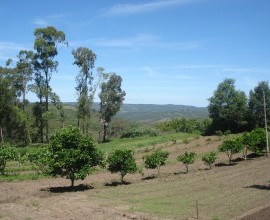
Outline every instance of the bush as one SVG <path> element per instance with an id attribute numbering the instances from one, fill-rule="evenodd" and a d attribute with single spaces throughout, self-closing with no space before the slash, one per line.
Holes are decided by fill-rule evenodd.
<path id="1" fill-rule="evenodd" d="M 183 163 L 185 165 L 186 169 L 186 173 L 188 173 L 189 169 L 188 168 L 189 164 L 193 164 L 195 161 L 196 153 L 194 152 L 186 152 L 182 155 L 179 155 L 177 158 L 178 161 Z"/>
<path id="2" fill-rule="evenodd" d="M 165 162 L 169 155 L 169 152 L 165 151 L 161 151 L 160 149 L 157 150 L 152 153 L 153 154 L 147 155 L 143 157 L 146 170 L 147 169 L 158 169 L 158 174 L 160 174 L 160 167 L 165 165 Z"/>
<path id="3" fill-rule="evenodd" d="M 234 154 L 241 152 L 242 149 L 243 151 L 243 147 L 241 138 L 234 138 L 230 140 L 225 140 L 219 147 L 219 151 L 222 152 L 226 153 L 226 156 L 227 154 L 229 160 L 229 164 L 232 164 L 232 158 Z"/>
<path id="4" fill-rule="evenodd" d="M 122 133 L 121 138 L 132 138 L 144 136 L 148 136 L 147 135 L 151 137 L 158 136 L 158 131 L 152 128 L 146 128 L 134 126 L 126 130 Z"/>
<path id="5" fill-rule="evenodd" d="M 132 150 L 126 149 L 117 149 L 108 156 L 107 160 L 108 166 L 108 170 L 112 173 L 120 173 L 121 177 L 121 182 L 125 182 L 124 181 L 123 179 L 126 174 L 130 173 L 134 173 L 138 170 L 134 156 L 134 152 Z"/>
<path id="6" fill-rule="evenodd" d="M 246 133 L 242 136 L 243 140 L 243 143 L 249 150 L 258 154 L 262 153 L 265 149 L 266 143 L 265 134 L 265 130 L 261 128 L 257 128 L 257 129 L 250 131 L 252 132 Z"/>
<path id="7" fill-rule="evenodd" d="M 66 178 L 71 180 L 71 186 L 74 186 L 74 181 L 79 179 L 83 180 L 91 171 L 93 167 L 99 165 L 104 166 L 104 160 L 103 153 L 98 150 L 95 146 L 92 139 L 89 138 L 82 135 L 77 127 L 71 127 L 61 129 L 54 134 L 51 139 L 51 143 L 48 154 L 50 157 L 47 162 L 48 162 L 47 173 L 52 176 L 56 176 L 59 175 Z"/>
<path id="8" fill-rule="evenodd" d="M 0 144 L 0 174 L 4 175 L 5 174 L 5 170 L 7 161 L 14 160 L 15 160 L 17 156 L 17 152 L 16 148 L 8 146 L 1 146 Z"/>
<path id="9" fill-rule="evenodd" d="M 217 153 L 215 152 L 210 152 L 205 154 L 202 156 L 202 160 L 208 167 L 209 165 L 209 169 L 213 168 L 212 167 L 212 164 L 214 164 L 217 158 Z"/>
<path id="10" fill-rule="evenodd" d="M 30 162 L 35 170 L 40 171 L 45 174 L 49 173 L 49 165 L 51 157 L 51 155 L 48 149 L 49 148 L 44 147 L 43 148 L 39 148 L 31 149 L 27 154 L 27 158 Z"/>

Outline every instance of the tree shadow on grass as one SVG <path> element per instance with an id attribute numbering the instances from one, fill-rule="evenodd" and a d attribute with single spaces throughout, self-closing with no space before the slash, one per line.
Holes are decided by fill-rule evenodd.
<path id="1" fill-rule="evenodd" d="M 246 188 L 253 188 L 261 190 L 270 190 L 270 185 L 266 186 L 268 185 L 262 185 L 254 184 L 254 185 L 243 187 Z"/>
<path id="2" fill-rule="evenodd" d="M 157 176 L 156 176 L 152 175 L 154 176 L 149 176 L 142 178 L 143 181 L 150 180 L 157 178 Z"/>
<path id="3" fill-rule="evenodd" d="M 175 175 L 187 174 L 187 172 L 185 171 L 181 171 L 179 172 L 174 172 L 174 176 Z"/>
<path id="4" fill-rule="evenodd" d="M 233 164 L 225 163 L 219 163 L 215 164 L 216 167 L 220 167 L 229 166 L 234 166 L 238 164 L 236 163 L 231 163 Z"/>
<path id="5" fill-rule="evenodd" d="M 114 187 L 121 185 L 127 185 L 132 184 L 130 182 L 122 181 L 123 182 L 119 181 L 121 182 L 117 181 L 113 181 L 113 182 L 103 184 L 105 185 L 103 186 Z"/>
<path id="6" fill-rule="evenodd" d="M 87 190 L 94 189 L 94 187 L 89 185 L 79 184 L 81 185 L 73 186 L 74 187 L 68 186 L 53 187 L 45 188 L 46 189 L 41 189 L 41 191 L 46 191 L 54 193 L 58 193 L 73 192 L 82 192 Z"/>

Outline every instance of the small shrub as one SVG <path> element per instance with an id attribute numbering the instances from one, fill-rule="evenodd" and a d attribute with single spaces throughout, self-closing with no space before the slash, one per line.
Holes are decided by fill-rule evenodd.
<path id="1" fill-rule="evenodd" d="M 126 149 L 117 149 L 108 156 L 107 160 L 108 166 L 108 170 L 112 173 L 120 173 L 121 177 L 121 182 L 125 182 L 124 181 L 123 179 L 126 174 L 131 173 L 135 173 L 138 169 L 134 156 L 134 152 L 132 150 Z"/>
<path id="2" fill-rule="evenodd" d="M 222 137 L 220 136 L 224 136 L 223 135 L 222 131 L 219 130 L 215 132 L 216 135 Z"/>
<path id="3" fill-rule="evenodd" d="M 231 130 L 227 130 L 225 131 L 224 132 L 225 137 L 226 136 L 230 134 L 231 134 Z"/>
<path id="4" fill-rule="evenodd" d="M 186 173 L 188 173 L 189 169 L 188 168 L 189 165 L 194 163 L 195 161 L 196 153 L 194 152 L 186 152 L 182 155 L 179 155 L 177 158 L 178 161 L 183 163 L 185 165 L 186 169 Z"/>
<path id="5" fill-rule="evenodd" d="M 217 158 L 217 153 L 215 152 L 210 152 L 205 154 L 202 156 L 202 160 L 208 167 L 209 165 L 209 169 L 213 168 L 212 167 L 212 164 L 214 164 Z"/>
<path id="6" fill-rule="evenodd" d="M 226 140 L 219 146 L 219 151 L 222 152 L 226 153 L 226 156 L 227 154 L 229 160 L 229 164 L 232 164 L 232 158 L 234 154 L 241 152 L 242 148 L 243 150 L 242 140 L 239 138 L 232 138 L 234 139 Z"/>
<path id="7" fill-rule="evenodd" d="M 158 149 L 151 154 L 144 157 L 143 157 L 146 170 L 147 169 L 158 169 L 158 174 L 160 174 L 160 167 L 165 165 L 165 162 L 169 155 L 169 152 L 165 151 L 160 151 L 162 150 Z"/>
<path id="8" fill-rule="evenodd" d="M 5 174 L 5 170 L 7 161 L 14 160 L 16 159 L 17 155 L 17 151 L 15 147 L 5 146 L 0 146 L 0 174 L 4 175 Z"/>

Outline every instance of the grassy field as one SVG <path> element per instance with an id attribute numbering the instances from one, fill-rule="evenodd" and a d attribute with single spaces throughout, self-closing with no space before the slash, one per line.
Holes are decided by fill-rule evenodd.
<path id="1" fill-rule="evenodd" d="M 118 139 L 108 143 L 97 145 L 102 149 L 109 152 L 117 148 L 126 147 L 135 150 L 135 155 L 138 165 L 142 165 L 142 156 L 157 148 L 166 149 L 171 153 L 167 165 L 162 167 L 160 177 L 155 170 L 144 170 L 144 177 L 140 174 L 130 174 L 125 177 L 127 184 L 119 184 L 120 176 L 116 174 L 111 174 L 104 169 L 100 169 L 83 181 L 78 181 L 74 184 L 78 186 L 73 193 L 67 188 L 69 181 L 62 178 L 43 178 L 36 180 L 29 180 L 10 182 L 1 179 L 0 186 L 0 216 L 5 219 L 108 219 L 197 219 L 197 213 L 196 203 L 198 203 L 199 219 L 218 219 L 222 220 L 235 218 L 254 208 L 268 204 L 270 200 L 270 191 L 269 182 L 270 178 L 269 167 L 269 157 L 251 157 L 246 161 L 241 159 L 241 154 L 235 155 L 234 166 L 228 166 L 228 160 L 225 154 L 218 153 L 218 160 L 212 170 L 208 170 L 201 160 L 201 156 L 205 153 L 217 149 L 221 142 L 220 137 L 200 137 L 188 134 L 167 134 L 163 136 L 128 139 Z M 176 161 L 177 156 L 188 150 L 196 152 L 197 158 L 195 164 L 190 167 L 190 172 L 186 175 L 184 165 Z M 13 162 L 8 168 L 13 172 L 18 173 L 17 164 Z M 32 170 L 27 164 L 21 173 L 26 173 Z"/>

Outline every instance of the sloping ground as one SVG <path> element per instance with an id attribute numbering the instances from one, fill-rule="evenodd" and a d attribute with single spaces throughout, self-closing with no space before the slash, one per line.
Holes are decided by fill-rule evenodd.
<path id="1" fill-rule="evenodd" d="M 143 177 L 139 174 L 126 176 L 126 181 L 131 184 L 119 185 L 119 176 L 103 171 L 89 176 L 86 180 L 75 182 L 79 186 L 75 188 L 76 192 L 72 192 L 66 187 L 70 184 L 68 180 L 59 178 L 55 179 L 43 179 L 36 181 L 14 182 L 10 183 L 0 182 L 0 219 L 7 219 L 193 219 L 197 217 L 196 200 L 198 204 L 198 211 L 199 219 L 231 219 L 236 218 L 257 207 L 261 207 L 270 202 L 270 191 L 269 182 L 270 178 L 269 165 L 270 159 L 265 157 L 251 158 L 246 161 L 237 160 L 234 166 L 226 166 L 227 160 L 225 155 L 219 153 L 218 165 L 211 170 L 205 170 L 206 166 L 200 161 L 200 156 L 205 152 L 216 149 L 220 143 L 217 137 L 204 137 L 187 144 L 181 144 L 171 145 L 165 148 L 171 152 L 167 166 L 161 168 L 161 176 L 157 177 L 157 170 L 146 170 Z M 176 157 L 188 149 L 197 152 L 198 156 L 197 162 L 190 169 L 190 173 L 184 175 L 184 166 L 176 161 Z M 140 150 L 136 155 L 140 164 L 143 153 Z"/>

